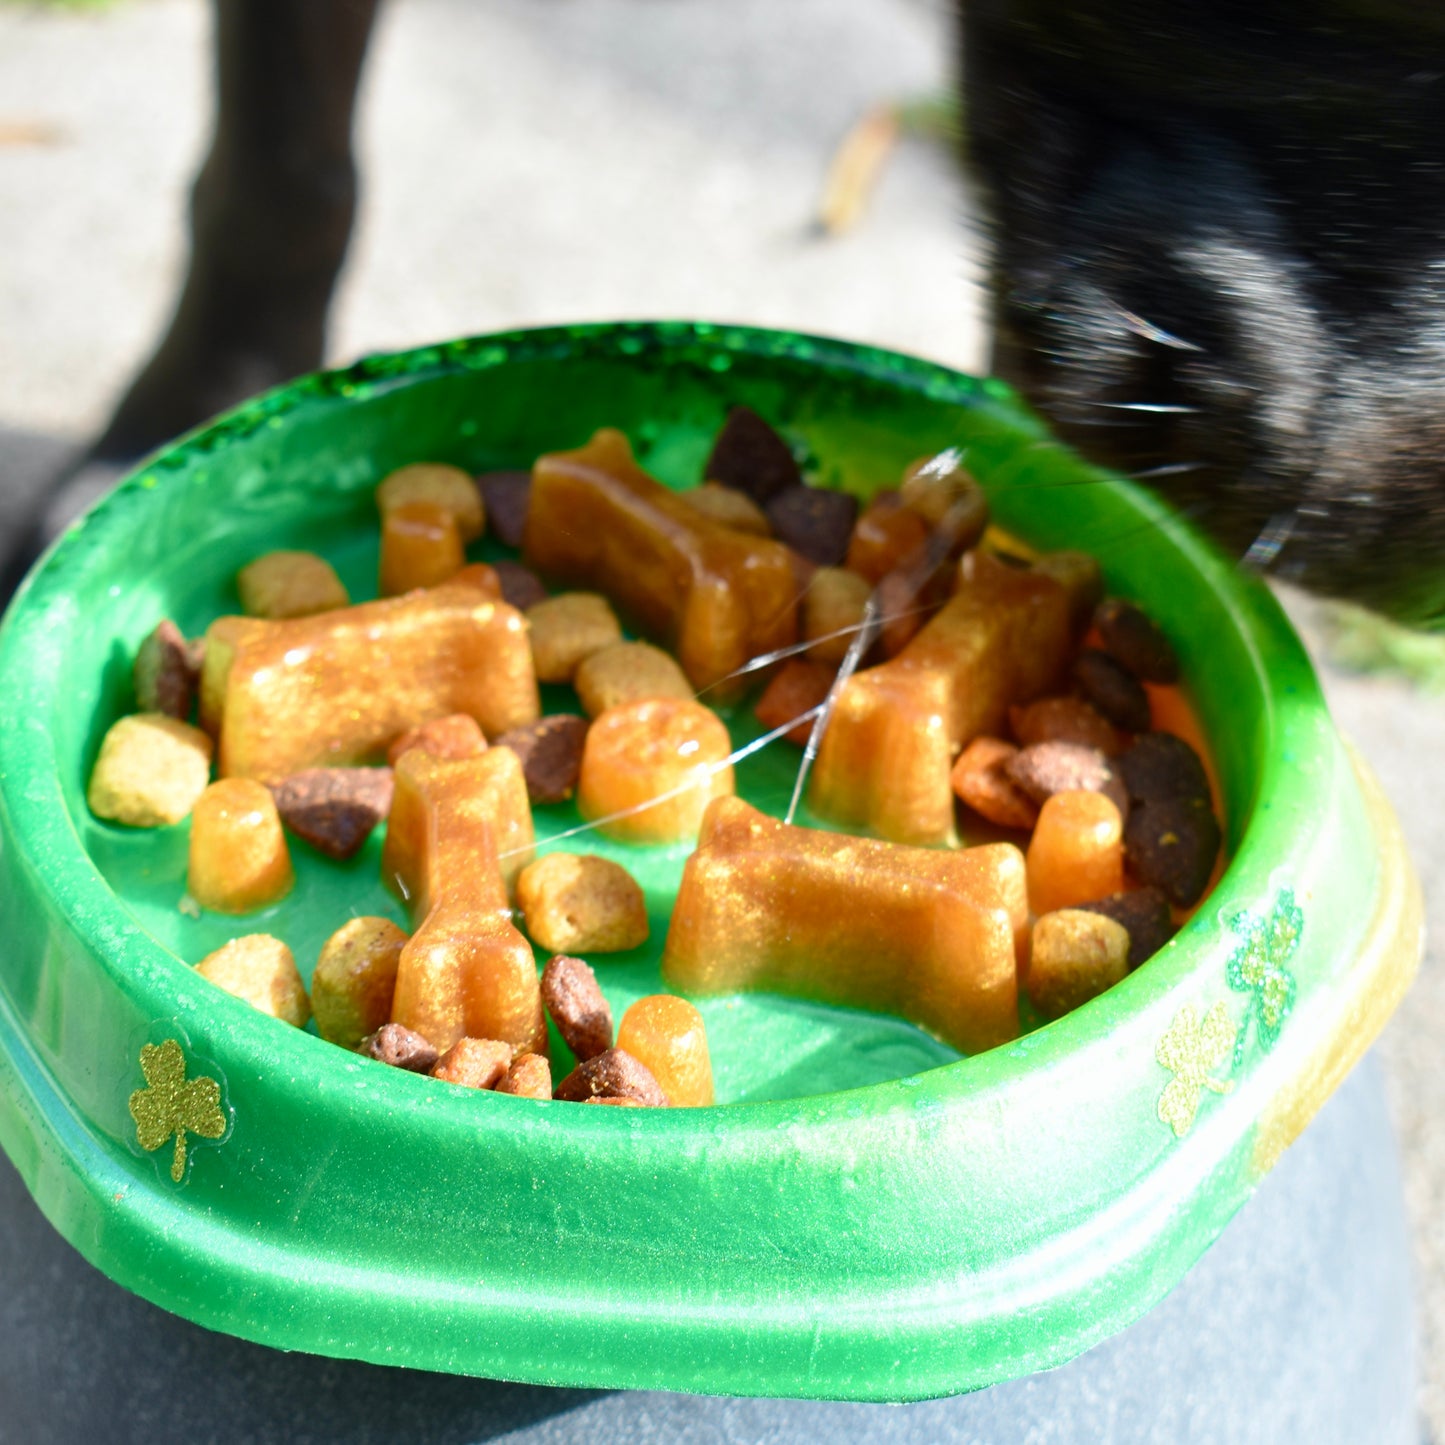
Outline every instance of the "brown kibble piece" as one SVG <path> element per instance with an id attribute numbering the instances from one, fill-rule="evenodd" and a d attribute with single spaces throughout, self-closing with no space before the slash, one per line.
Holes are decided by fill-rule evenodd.
<path id="1" fill-rule="evenodd" d="M 475 756 L 487 750 L 487 741 L 479 724 L 468 714 L 457 713 L 430 720 L 401 734 L 388 748 L 387 761 L 393 767 L 403 754 L 415 748 L 435 757 L 446 759 L 455 759 Z"/>
<path id="2" fill-rule="evenodd" d="M 954 792 L 964 803 L 989 821 L 999 826 L 1027 830 L 1033 827 L 1038 817 L 1038 804 L 1009 778 L 1005 765 L 1018 754 L 1018 749 L 1005 741 L 989 737 L 980 737 L 973 740 L 963 751 L 952 770 L 951 783 Z"/>
<path id="3" fill-rule="evenodd" d="M 197 646 L 188 642 L 174 623 L 167 619 L 161 621 L 147 637 L 137 652 L 133 668 L 133 678 L 138 710 L 143 713 L 160 713 L 185 722 L 190 717 L 199 682 L 200 664 Z"/>
<path id="4" fill-rule="evenodd" d="M 1118 809 L 1108 797 L 1095 791 L 1067 791 L 1054 794 L 1044 802 L 1026 853 L 1029 905 L 1035 915 L 1074 907 L 1123 890 L 1122 824 Z"/>
<path id="5" fill-rule="evenodd" d="M 422 503 L 438 507 L 454 519 L 461 541 L 468 542 L 481 536 L 485 526 L 485 512 L 480 491 L 472 478 L 458 467 L 439 463 L 416 463 L 398 469 L 389 474 L 377 488 L 376 501 L 383 516 L 399 507 Z"/>
<path id="6" fill-rule="evenodd" d="M 547 599 L 548 595 L 547 589 L 533 571 L 521 563 L 510 559 L 501 559 L 491 564 L 500 584 L 502 599 L 509 605 L 525 613 L 530 608 Z"/>
<path id="7" fill-rule="evenodd" d="M 675 995 L 663 994 L 640 998 L 626 1010 L 618 1030 L 617 1048 L 640 1061 L 653 1075 L 672 1107 L 698 1107 L 714 1103 L 714 1084 L 704 1021 L 694 1005 Z"/>
<path id="8" fill-rule="evenodd" d="M 552 1099 L 552 1088 L 550 1067 L 547 1059 L 535 1053 L 522 1053 L 514 1059 L 504 1079 L 496 1085 L 496 1091 L 500 1093 L 545 1100 Z"/>
<path id="9" fill-rule="evenodd" d="M 1191 798 L 1210 801 L 1211 791 L 1203 762 L 1193 748 L 1181 738 L 1165 732 L 1150 732 L 1140 737 L 1118 760 L 1118 768 L 1131 798 L 1139 803 L 1179 798 Z"/>
<path id="10" fill-rule="evenodd" d="M 432 1077 L 454 1085 L 483 1090 L 494 1090 L 506 1076 L 512 1060 L 512 1049 L 509 1044 L 496 1040 L 462 1037 L 445 1051 L 430 1070 Z"/>
<path id="11" fill-rule="evenodd" d="M 755 716 L 769 731 L 790 723 L 795 724 L 782 736 L 799 746 L 806 746 L 815 722 L 815 717 L 803 716 L 824 702 L 836 676 L 836 670 L 821 663 L 803 658 L 791 658 L 779 669 L 755 705 Z"/>
<path id="12" fill-rule="evenodd" d="M 443 506 L 428 501 L 415 501 L 386 509 L 382 521 L 378 589 L 382 597 L 400 595 L 417 588 L 435 587 L 455 576 L 465 565 L 464 543 L 454 515 Z"/>
<path id="13" fill-rule="evenodd" d="M 570 799 L 576 791 L 589 723 L 585 718 L 559 714 L 542 718 L 535 722 L 503 733 L 495 741 L 495 746 L 511 749 L 520 759 L 530 802 L 537 804 L 559 803 Z"/>
<path id="14" fill-rule="evenodd" d="M 491 535 L 507 547 L 521 548 L 530 498 L 531 475 L 529 471 L 515 470 L 500 470 L 481 474 L 476 480 L 484 502 L 488 527 Z"/>
<path id="15" fill-rule="evenodd" d="M 186 817 L 207 788 L 213 743 L 205 733 L 175 718 L 158 713 L 146 713 L 120 718 L 106 733 L 89 782 L 87 800 L 95 817 L 136 827 L 154 827 L 172 825 Z"/>
<path id="16" fill-rule="evenodd" d="M 669 1100 L 651 1072 L 639 1061 L 620 1049 L 614 1048 L 581 1063 L 557 1086 L 553 1096 L 560 1100 L 583 1102 L 595 1097 L 628 1099 L 646 1107 L 668 1107 Z"/>
<path id="17" fill-rule="evenodd" d="M 707 481 L 702 486 L 679 493 L 687 504 L 711 519 L 735 530 L 758 536 L 766 537 L 771 535 L 771 528 L 765 513 L 746 493 L 714 481 Z"/>
<path id="18" fill-rule="evenodd" d="M 611 1096 L 592 1096 L 581 1101 L 586 1105 L 596 1105 L 635 1108 L 648 1107 L 640 1099 L 631 1097 Z"/>
<path id="19" fill-rule="evenodd" d="M 1220 829 L 1207 800 L 1175 797 L 1137 803 L 1131 813 L 1124 841 L 1131 868 L 1142 882 L 1159 888 L 1176 906 L 1187 908 L 1198 902 L 1210 878 L 1221 841 Z"/>
<path id="20" fill-rule="evenodd" d="M 1102 899 L 1080 905 L 1084 910 L 1099 913 L 1114 920 L 1126 929 L 1130 938 L 1129 969 L 1136 968 L 1155 954 L 1173 937 L 1174 929 L 1168 898 L 1158 888 L 1147 886 L 1118 893 Z"/>
<path id="21" fill-rule="evenodd" d="M 312 978 L 312 1007 L 320 1036 L 330 1042 L 352 1050 L 386 1024 L 391 1014 L 397 965 L 408 935 L 386 918 L 357 916 L 342 926 L 323 945 Z"/>
<path id="22" fill-rule="evenodd" d="M 593 719 L 616 705 L 653 698 L 693 698 L 694 690 L 679 666 L 669 654 L 650 644 L 641 642 L 618 642 L 592 653 L 577 666 L 573 683 L 585 712 Z"/>
<path id="23" fill-rule="evenodd" d="M 621 865 L 596 855 L 577 855 L 557 852 L 538 859 L 522 871 L 517 880 L 517 901 L 524 917 L 524 927 L 534 943 L 552 952 L 613 953 L 637 948 L 648 939 L 649 927 L 645 898 L 639 885 Z"/>
<path id="24" fill-rule="evenodd" d="M 605 1053 L 613 1047 L 613 1023 L 610 1008 L 589 965 L 581 959 L 558 954 L 547 963 L 541 978 L 541 992 L 546 1009 L 561 1036 L 580 1062 Z"/>
<path id="25" fill-rule="evenodd" d="M 1087 701 L 1110 721 L 1129 732 L 1145 732 L 1151 727 L 1151 714 L 1148 696 L 1139 680 L 1106 653 L 1099 649 L 1087 648 L 1079 656 L 1075 664 L 1074 676 Z"/>
<path id="26" fill-rule="evenodd" d="M 390 809 L 393 791 L 393 778 L 390 768 L 315 768 L 293 774 L 270 788 L 282 822 L 289 830 L 331 858 L 343 860 L 354 856 Z"/>
<path id="27" fill-rule="evenodd" d="M 811 644 L 806 655 L 818 663 L 831 664 L 834 670 L 842 661 L 862 622 L 872 589 L 869 581 L 854 571 L 836 567 L 820 567 L 814 574 L 803 597 L 802 612 L 803 638 Z"/>
<path id="28" fill-rule="evenodd" d="M 914 511 L 905 506 L 899 493 L 893 490 L 876 494 L 857 518 L 848 547 L 846 567 L 874 585 L 888 573 L 902 566 L 920 566 L 925 561 L 929 534 L 928 524 Z"/>
<path id="29" fill-rule="evenodd" d="M 275 551 L 258 558 L 238 573 L 236 581 L 243 611 L 247 616 L 272 619 L 303 617 L 348 606 L 350 599 L 346 589 L 329 563 L 316 554 L 304 551 Z"/>
<path id="30" fill-rule="evenodd" d="M 1110 758 L 1124 750 L 1126 740 L 1119 730 L 1088 703 L 1077 697 L 1062 696 L 1041 699 L 1028 705 L 1011 707 L 1009 711 L 1010 726 L 1015 738 L 1023 748 L 1046 742 L 1070 743 L 1096 749 Z"/>
<path id="31" fill-rule="evenodd" d="M 284 942 L 269 935 L 257 934 L 234 939 L 196 964 L 196 972 L 266 1014 L 298 1028 L 303 1028 L 312 1014 L 305 988 L 291 952 Z"/>
<path id="32" fill-rule="evenodd" d="M 398 1023 L 387 1023 L 363 1041 L 359 1047 L 358 1052 L 384 1063 L 415 1073 L 428 1074 L 440 1055 L 424 1036 Z"/>
<path id="33" fill-rule="evenodd" d="M 1098 912 L 1081 909 L 1064 909 L 1044 914 L 1035 924 L 1026 988 L 1033 1005 L 1047 1018 L 1056 1019 L 1096 997 L 1128 974 L 1129 934 L 1121 924 Z"/>
<path id="34" fill-rule="evenodd" d="M 1170 642 L 1156 622 L 1135 604 L 1121 599 L 1107 599 L 1095 610 L 1094 621 L 1108 654 L 1140 680 L 1162 684 L 1172 684 L 1179 679 L 1179 667 L 1177 656 Z"/>
<path id="35" fill-rule="evenodd" d="M 858 500 L 850 494 L 833 490 L 798 485 L 779 493 L 767 503 L 766 512 L 775 537 L 819 566 L 841 566 L 845 560 L 858 510 Z"/>
<path id="36" fill-rule="evenodd" d="M 765 504 L 774 496 L 789 487 L 801 484 L 801 472 L 789 447 L 779 434 L 755 412 L 743 405 L 731 409 L 715 440 L 712 451 L 704 468 L 704 479 L 738 489 L 759 504 Z"/>
<path id="37" fill-rule="evenodd" d="M 734 793 L 730 735 L 720 718 L 702 704 L 689 699 L 660 698 L 624 704 L 608 710 L 594 721 L 587 735 L 578 786 L 578 810 L 606 836 L 630 843 L 672 843 L 695 839 L 706 807 L 714 798 Z"/>
<path id="38" fill-rule="evenodd" d="M 1127 794 L 1122 782 L 1102 752 L 1095 748 L 1067 742 L 1043 742 L 1023 749 L 1004 765 L 1010 780 L 1040 804 L 1056 794 L 1073 791 L 1100 792 L 1111 799 L 1122 818 L 1127 817 L 1129 810 Z"/>
<path id="39" fill-rule="evenodd" d="M 199 906 L 217 912 L 236 914 L 252 912 L 279 900 L 289 892 L 296 881 L 275 801 L 267 786 L 247 778 L 225 778 L 208 786 L 192 808 L 186 890 Z"/>
<path id="40" fill-rule="evenodd" d="M 596 593 L 572 592 L 549 598 L 530 607 L 527 612 L 534 663 L 539 682 L 571 683 L 581 662 L 592 654 L 622 640 L 621 626 L 607 599 Z"/>

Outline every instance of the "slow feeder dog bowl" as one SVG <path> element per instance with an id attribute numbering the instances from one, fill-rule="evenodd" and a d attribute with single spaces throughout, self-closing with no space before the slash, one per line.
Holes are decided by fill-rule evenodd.
<path id="1" fill-rule="evenodd" d="M 1378 1032 L 1419 962 L 1420 900 L 1388 806 L 1334 731 L 1305 655 L 1272 599 L 1151 497 L 1094 470 L 1054 443 L 1003 387 L 874 349 L 757 330 L 678 324 L 577 327 L 460 341 L 309 378 L 245 406 L 152 460 L 61 539 L 14 602 L 0 639 L 0 901 L 10 944 L 0 968 L 0 1140 L 57 1229 L 114 1280 L 199 1323 L 284 1348 L 539 1382 L 892 1401 L 958 1392 L 1059 1364 L 1138 1317 L 1187 1271 Z M 234 606 L 229 579 L 252 556 L 280 545 L 321 550 L 366 597 L 375 565 L 374 484 L 392 468 L 422 457 L 491 469 L 584 441 L 598 425 L 622 427 L 650 471 L 676 486 L 692 484 L 727 405 L 749 403 L 811 449 L 825 482 L 869 494 L 921 453 L 960 445 L 1003 524 L 1041 546 L 1080 546 L 1100 557 L 1111 589 L 1145 604 L 1175 642 L 1221 778 L 1230 866 L 1200 911 L 1165 950 L 1103 997 L 1012 1044 L 963 1060 L 900 1021 L 761 995 L 704 1002 L 722 1104 L 709 1110 L 589 1110 L 447 1088 L 356 1057 L 260 1015 L 191 974 L 187 965 L 239 932 L 280 934 L 307 971 L 323 938 L 351 912 L 398 912 L 377 881 L 377 838 L 351 866 L 300 856 L 292 898 L 242 921 L 181 914 L 186 827 L 141 835 L 94 821 L 84 787 L 103 730 L 129 703 L 129 658 L 162 615 L 193 631 Z M 142 1149 L 129 1108 L 144 1046 L 170 1039 L 189 1079 L 214 1079 L 222 1129 L 192 1132 L 178 1181 L 172 1148 Z M 655 913 L 652 951 L 599 969 L 615 1010 L 656 987 L 666 894 L 685 849 L 637 863 Z M 739 791 L 771 806 L 795 763 L 760 756 Z M 541 840 L 571 815 L 538 816 Z"/>

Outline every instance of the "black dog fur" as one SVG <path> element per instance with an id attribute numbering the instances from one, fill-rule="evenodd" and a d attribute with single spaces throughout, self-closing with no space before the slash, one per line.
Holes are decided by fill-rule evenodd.
<path id="1" fill-rule="evenodd" d="M 969 156 L 992 204 L 994 364 L 1084 453 L 1150 481 L 1241 553 L 1319 590 L 1352 597 L 1413 623 L 1445 626 L 1445 10 L 1418 0 L 967 0 L 959 9 Z M 133 457 L 251 390 L 320 364 L 327 307 L 349 234 L 354 190 L 350 132 L 354 94 L 377 0 L 217 0 L 220 98 L 217 139 L 194 193 L 192 266 L 172 331 L 122 404 L 98 449 L 102 456 Z"/>

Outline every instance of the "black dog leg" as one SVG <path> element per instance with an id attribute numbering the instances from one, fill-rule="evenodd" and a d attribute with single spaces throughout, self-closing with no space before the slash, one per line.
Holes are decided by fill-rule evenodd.
<path id="1" fill-rule="evenodd" d="M 126 395 L 94 451 L 99 459 L 133 459 L 246 396 L 317 366 L 322 358 L 327 308 L 348 241 L 357 191 L 350 141 L 355 92 L 378 0 L 217 0 L 218 120 L 212 148 L 194 188 L 191 212 L 192 245 L 189 274 L 168 335 Z"/>

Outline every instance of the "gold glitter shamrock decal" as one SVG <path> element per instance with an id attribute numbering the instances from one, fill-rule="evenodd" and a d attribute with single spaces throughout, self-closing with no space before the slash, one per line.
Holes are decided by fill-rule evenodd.
<path id="1" fill-rule="evenodd" d="M 1251 1013 L 1260 1043 L 1267 1050 L 1273 1045 L 1293 1005 L 1296 992 L 1296 981 L 1286 966 L 1298 948 L 1304 919 L 1291 888 L 1281 889 L 1267 918 L 1244 911 L 1230 920 L 1230 927 L 1241 939 L 1226 964 L 1229 987 L 1252 995 L 1252 1008 L 1238 1034 L 1235 1056 L 1236 1064 L 1241 1060 Z"/>
<path id="2" fill-rule="evenodd" d="M 155 1151 L 175 1136 L 175 1150 L 170 1172 L 172 1180 L 178 1184 L 185 1174 L 187 1132 L 211 1139 L 219 1138 L 226 1130 L 226 1117 L 220 1107 L 220 1087 L 216 1080 L 202 1075 L 187 1081 L 185 1058 L 177 1041 L 169 1038 L 159 1045 L 146 1044 L 140 1052 L 140 1066 L 149 1087 L 132 1092 L 128 1105 L 136 1124 L 138 1142 L 146 1151 Z"/>
<path id="3" fill-rule="evenodd" d="M 1222 1001 L 1212 1007 L 1201 1022 L 1193 1005 L 1183 1006 L 1156 1048 L 1156 1061 L 1174 1075 L 1158 1101 L 1158 1118 L 1173 1128 L 1176 1137 L 1182 1138 L 1192 1127 L 1204 1088 L 1221 1095 L 1233 1090 L 1233 1081 L 1213 1079 L 1212 1072 L 1230 1053 L 1235 1043 L 1237 1029 Z"/>

